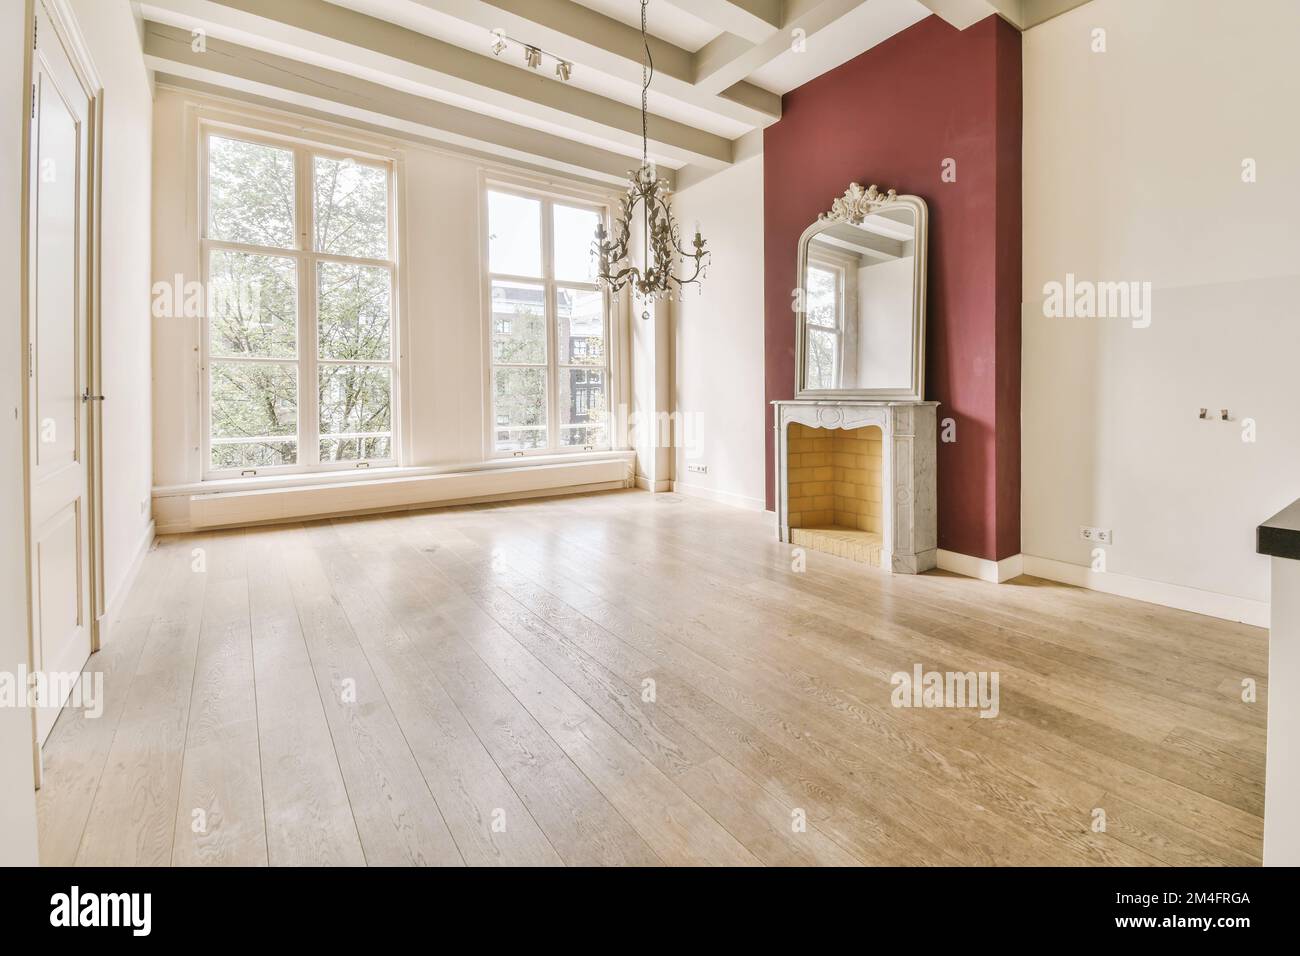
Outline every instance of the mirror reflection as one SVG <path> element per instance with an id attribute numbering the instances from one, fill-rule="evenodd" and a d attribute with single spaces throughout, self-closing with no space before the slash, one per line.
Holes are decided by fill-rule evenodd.
<path id="1" fill-rule="evenodd" d="M 801 287 L 804 291 L 804 390 L 868 390 L 913 388 L 914 350 L 917 344 L 915 289 L 916 225 L 914 210 L 904 205 L 892 205 L 866 215 L 860 223 L 828 222 L 809 239 Z"/>

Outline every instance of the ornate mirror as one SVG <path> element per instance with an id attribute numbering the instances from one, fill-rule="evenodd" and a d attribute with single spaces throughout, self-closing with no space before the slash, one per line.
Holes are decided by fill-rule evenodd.
<path id="1" fill-rule="evenodd" d="M 798 248 L 799 291 L 796 296 L 796 389 L 798 398 L 851 398 L 890 401 L 919 401 L 924 399 L 924 369 L 927 208 L 922 198 L 853 185 L 802 234 Z"/>

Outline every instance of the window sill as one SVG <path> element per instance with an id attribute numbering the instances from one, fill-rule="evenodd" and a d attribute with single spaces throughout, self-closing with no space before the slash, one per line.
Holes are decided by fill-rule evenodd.
<path id="1" fill-rule="evenodd" d="M 423 467 L 401 466 L 308 473 L 299 473 L 215 479 L 185 484 L 153 487 L 152 495 L 155 499 L 172 497 L 260 490 L 306 488 L 326 485 L 377 482 L 394 479 L 487 472 L 515 469 L 523 470 L 568 463 L 617 460 L 630 462 L 635 459 L 635 451 L 629 449 L 530 456 L 522 458 L 503 458 L 471 463 Z"/>

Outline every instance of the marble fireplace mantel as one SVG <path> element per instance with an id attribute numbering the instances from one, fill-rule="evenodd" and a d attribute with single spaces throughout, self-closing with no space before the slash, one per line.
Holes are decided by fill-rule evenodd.
<path id="1" fill-rule="evenodd" d="M 937 402 L 896 402 L 847 399 L 797 399 L 772 402 L 774 409 L 777 522 L 780 541 L 791 542 L 791 530 L 789 526 L 788 439 L 789 425 L 796 424 L 823 429 L 852 429 L 875 425 L 882 430 L 882 567 L 897 573 L 918 573 L 936 566 L 937 531 L 936 468 Z"/>

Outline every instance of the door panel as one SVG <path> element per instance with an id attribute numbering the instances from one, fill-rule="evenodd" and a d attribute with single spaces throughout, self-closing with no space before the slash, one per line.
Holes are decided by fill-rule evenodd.
<path id="1" fill-rule="evenodd" d="M 36 735 L 42 744 L 49 735 L 72 682 L 67 676 L 80 672 L 91 652 L 89 477 L 87 461 L 89 410 L 80 395 L 88 383 L 88 245 L 90 100 L 41 2 L 36 3 L 37 46 L 33 58 L 33 110 L 29 161 L 28 402 L 33 668 L 40 672 Z"/>
<path id="2" fill-rule="evenodd" d="M 78 256 L 78 122 L 47 73 L 37 78 L 37 164 L 33 171 L 36 183 L 38 217 L 35 296 L 41 316 L 60 316 L 63 320 L 37 323 L 35 344 L 35 374 L 36 466 L 38 475 L 47 474 L 53 469 L 77 462 L 76 438 L 79 410 L 77 297 L 80 291 L 75 280 Z"/>
<path id="3" fill-rule="evenodd" d="M 40 648 L 41 657 L 37 666 L 46 671 L 78 671 L 86 658 L 77 639 L 82 624 L 81 581 L 81 519 L 78 502 L 73 502 L 43 526 L 41 537 L 35 541 L 36 561 L 34 571 L 37 598 L 35 610 L 41 622 L 44 641 Z"/>

